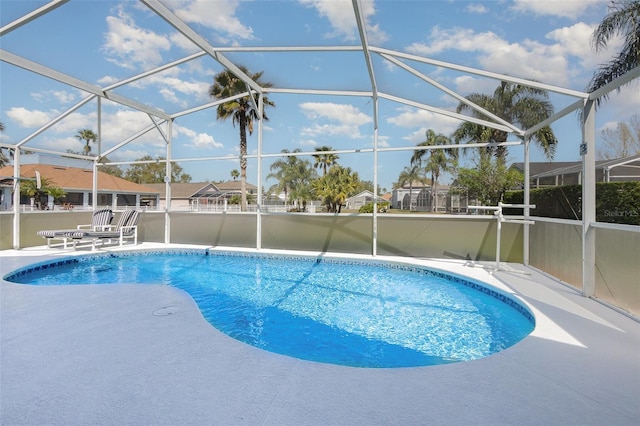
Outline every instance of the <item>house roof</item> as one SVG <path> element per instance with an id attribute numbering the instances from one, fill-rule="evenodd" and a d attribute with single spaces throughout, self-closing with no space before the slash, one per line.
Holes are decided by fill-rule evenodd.
<path id="1" fill-rule="evenodd" d="M 87 169 L 55 165 L 39 164 L 23 164 L 20 168 L 20 176 L 24 178 L 35 178 L 37 170 L 41 177 L 47 179 L 54 185 L 68 191 L 91 191 L 93 188 L 93 170 Z M 148 186 L 142 185 L 99 171 L 97 173 L 97 185 L 99 191 L 111 191 L 123 193 L 134 193 L 157 194 L 158 191 Z M 14 166 L 7 166 L 0 169 L 0 176 L 7 178 L 14 175 Z"/>
<path id="2" fill-rule="evenodd" d="M 221 182 L 214 184 L 222 191 L 241 191 L 241 182 L 238 180 L 230 180 L 232 181 Z M 248 182 L 247 181 L 246 186 L 247 191 L 258 190 L 256 186 Z"/>
<path id="3" fill-rule="evenodd" d="M 214 193 L 223 193 L 235 191 L 240 191 L 240 181 L 228 181 L 219 183 L 199 182 L 180 183 L 178 182 L 171 183 L 171 191 L 172 199 L 187 199 L 195 197 L 210 195 Z M 155 184 L 148 184 L 149 187 L 153 188 L 158 192 L 162 198 L 166 198 L 166 183 L 157 183 Z M 248 191 L 258 189 L 255 185 L 248 183 L 246 185 Z"/>
<path id="4" fill-rule="evenodd" d="M 534 162 L 530 163 L 530 175 L 532 179 L 546 177 L 570 174 L 579 173 L 582 169 L 582 161 L 576 161 L 574 162 Z M 624 173 L 628 173 L 636 175 L 640 174 L 637 169 L 640 167 L 640 154 L 617 159 L 596 161 L 596 170 L 605 169 L 617 169 Z M 524 171 L 524 163 L 520 162 L 518 163 L 513 163 L 512 167 L 514 167 L 521 171 Z"/>
<path id="5" fill-rule="evenodd" d="M 371 191 L 367 190 L 366 190 L 346 199 L 346 201 L 348 201 L 356 199 L 362 197 L 369 197 L 373 198 L 373 194 Z M 388 201 L 383 198 L 384 197 L 378 196 L 378 201 Z"/>
<path id="6" fill-rule="evenodd" d="M 197 182 L 195 183 L 171 183 L 171 193 L 172 199 L 186 199 L 191 198 L 195 194 L 206 188 L 206 187 L 212 185 L 207 182 Z M 166 183 L 155 183 L 153 184 L 148 184 L 148 186 L 157 190 L 160 194 L 161 198 L 166 198 Z"/>
<path id="7" fill-rule="evenodd" d="M 549 172 L 555 170 L 563 169 L 582 164 L 578 161 L 573 161 L 571 162 L 530 162 L 529 165 L 530 177 L 536 175 Z M 514 162 L 511 167 L 515 168 L 524 174 L 524 162 Z"/>

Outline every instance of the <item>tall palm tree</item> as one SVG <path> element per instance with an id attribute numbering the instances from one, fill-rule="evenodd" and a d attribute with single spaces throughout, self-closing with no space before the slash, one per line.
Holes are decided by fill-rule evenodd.
<path id="1" fill-rule="evenodd" d="M 79 140 L 85 141 L 85 145 L 82 152 L 86 155 L 89 155 L 91 151 L 90 143 L 95 143 L 99 137 L 92 130 L 88 129 L 83 129 L 78 131 L 78 132 L 74 137 Z"/>
<path id="2" fill-rule="evenodd" d="M 20 183 L 20 192 L 28 197 L 33 198 L 36 208 L 44 210 L 47 204 L 42 202 L 41 197 L 43 194 L 47 194 L 51 187 L 52 187 L 51 182 L 48 178 L 42 177 L 40 181 L 41 183 L 40 188 L 38 188 L 36 179 L 35 177 L 24 181 Z"/>
<path id="3" fill-rule="evenodd" d="M 553 105 L 548 99 L 547 91 L 528 86 L 502 81 L 492 95 L 473 93 L 467 96 L 466 99 L 503 119 L 526 129 L 531 127 L 552 116 L 553 112 Z M 469 122 L 464 122 L 454 131 L 453 138 L 457 144 L 463 141 L 477 143 L 490 142 L 497 143 L 506 142 L 508 136 L 507 132 L 483 126 Z M 548 125 L 532 134 L 532 140 L 540 146 L 549 160 L 553 158 L 557 144 L 557 140 L 552 130 Z M 469 112 L 475 117 L 486 119 L 484 115 L 462 101 L 457 108 L 457 112 Z M 486 148 L 485 150 L 495 155 L 499 160 L 506 161 L 506 147 L 500 146 L 494 149 Z"/>
<path id="4" fill-rule="evenodd" d="M 437 206 L 437 183 L 440 176 L 441 172 L 449 170 L 454 165 L 457 158 L 458 149 L 432 149 L 428 150 L 424 149 L 414 151 L 411 160 L 411 165 L 421 167 L 425 156 L 428 152 L 428 156 L 424 169 L 426 173 L 431 173 L 431 185 L 432 211 L 435 211 Z M 439 145 L 449 145 L 451 142 L 450 138 L 441 133 L 437 134 L 431 129 L 426 130 L 426 139 L 417 146 L 431 147 Z"/>
<path id="5" fill-rule="evenodd" d="M 254 105 L 258 105 L 258 96 L 253 93 L 253 103 L 249 95 L 222 103 L 217 108 L 217 119 L 225 120 L 231 118 L 234 126 L 238 124 L 240 132 L 240 166 L 241 188 L 241 210 L 246 212 L 247 200 L 246 188 L 247 148 L 247 129 L 252 135 L 254 127 L 254 121 L 258 120 L 260 116 L 267 122 L 268 118 L 264 112 L 257 111 Z M 248 85 L 229 70 L 224 70 L 214 76 L 214 83 L 210 86 L 209 95 L 219 100 L 223 100 L 247 91 Z M 262 87 L 272 87 L 271 83 L 261 81 L 263 71 L 251 75 L 245 66 L 239 66 L 240 70 L 247 75 L 255 82 Z M 276 105 L 263 95 L 263 108 Z"/>
<path id="6" fill-rule="evenodd" d="M 608 62 L 600 65 L 589 83 L 587 91 L 592 92 L 640 65 L 640 0 L 613 0 L 609 7 L 609 11 L 601 23 L 597 26 L 592 34 L 592 43 L 594 50 L 598 52 L 605 48 L 610 40 L 617 35 L 624 36 L 624 42 L 620 52 Z M 597 106 L 601 99 L 596 99 Z M 602 99 L 606 99 L 606 94 Z"/>
<path id="7" fill-rule="evenodd" d="M 322 168 L 323 172 L 323 176 L 327 174 L 327 169 L 336 164 L 339 158 L 338 154 L 326 153 L 328 151 L 332 151 L 334 148 L 327 146 L 322 146 L 314 150 L 320 154 L 314 154 L 315 159 L 314 168 Z"/>
<path id="8" fill-rule="evenodd" d="M 285 199 L 285 209 L 289 198 L 289 194 L 292 184 L 292 177 L 295 163 L 298 159 L 294 156 L 287 156 L 273 162 L 270 167 L 271 173 L 267 174 L 267 179 L 273 178 L 277 180 L 277 183 L 271 188 L 279 193 L 283 191 Z M 290 151 L 284 148 L 281 153 L 289 153 Z M 301 150 L 297 149 L 293 152 L 298 152 Z"/>
<path id="9" fill-rule="evenodd" d="M 287 201 L 295 202 L 299 202 L 299 206 L 305 206 L 307 201 L 310 199 L 311 193 L 308 189 L 311 185 L 311 181 L 316 177 L 316 173 L 311 164 L 308 160 L 303 160 L 296 156 L 286 156 L 281 159 L 275 161 L 270 167 L 271 172 L 266 178 L 275 178 L 278 182 L 272 189 L 279 192 L 282 191 L 285 195 L 285 207 Z M 288 149 L 283 149 L 281 153 L 289 153 Z M 301 152 L 301 149 L 296 149 L 292 152 Z"/>
<path id="10" fill-rule="evenodd" d="M 334 165 L 328 170 L 327 174 L 317 179 L 313 183 L 313 187 L 317 195 L 324 198 L 324 202 L 328 207 L 328 212 L 340 213 L 342 207 L 345 203 L 347 198 L 353 195 L 358 188 L 360 181 L 358 173 L 347 167 L 343 167 L 339 165 Z"/>
<path id="11" fill-rule="evenodd" d="M 6 148 L 8 153 L 6 156 L 4 152 L 5 148 L 0 148 L 0 167 L 4 167 L 4 166 L 9 164 L 9 158 L 12 154 L 12 150 Z M 5 129 L 4 123 L 0 122 L 0 131 L 4 131 Z"/>
<path id="12" fill-rule="evenodd" d="M 410 202 L 409 206 L 409 210 L 411 210 L 412 204 L 412 195 L 413 185 L 415 181 L 423 182 L 424 178 L 420 167 L 416 165 L 412 165 L 410 166 L 406 166 L 401 172 L 398 178 L 397 187 L 400 188 L 404 187 L 407 184 L 409 184 L 409 198 Z"/>

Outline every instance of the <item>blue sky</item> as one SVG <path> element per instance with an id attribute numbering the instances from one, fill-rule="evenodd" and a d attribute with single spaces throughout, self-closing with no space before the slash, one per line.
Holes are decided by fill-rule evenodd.
<path id="1" fill-rule="evenodd" d="M 370 45 L 533 80 L 583 92 L 597 65 L 607 60 L 620 44 L 615 40 L 608 51 L 596 55 L 590 47 L 590 33 L 605 15 L 608 1 L 404 1 L 363 1 Z M 139 2 L 73 0 L 0 38 L 1 49 L 102 87 L 198 52 L 192 43 Z M 357 46 L 359 42 L 351 1 L 330 0 L 244 1 L 209 0 L 167 1 L 162 2 L 215 47 L 260 46 Z M 270 93 L 269 97 L 277 106 L 267 111 L 262 152 L 273 155 L 282 149 L 310 151 L 325 144 L 337 150 L 367 149 L 373 147 L 373 109 L 370 97 Z M 370 82 L 362 52 L 233 52 L 224 52 L 225 57 L 255 72 L 264 71 L 263 79 L 278 88 L 370 91 Z M 6 126 L 0 140 L 5 143 L 17 143 L 86 97 L 86 93 L 0 61 L 0 121 Z M 224 160 L 186 161 L 178 163 L 197 181 L 230 179 L 230 170 L 238 167 L 238 130 L 229 122 L 215 120 L 215 109 L 211 108 L 177 118 L 174 123 L 172 159 L 229 158 Z M 214 60 L 205 56 L 119 88 L 114 92 L 172 114 L 212 102 L 207 92 L 213 76 L 224 68 Z M 379 101 L 379 148 L 411 147 L 423 140 L 427 128 L 448 135 L 461 123 L 455 119 L 384 99 Z M 453 111 L 458 101 L 374 53 L 374 71 L 380 92 Z M 25 145 L 35 148 L 82 151 L 82 143 L 73 136 L 86 127 L 97 131 L 97 101 L 92 101 Z M 102 101 L 102 151 L 117 145 L 151 123 L 148 115 L 109 101 Z M 491 93 L 499 83 L 495 80 L 407 60 L 406 64 L 462 95 L 477 92 Z M 640 87 L 637 82 L 616 93 L 597 113 L 597 132 L 626 120 L 640 109 Z M 576 115 L 572 113 L 551 126 L 560 141 L 555 161 L 577 161 L 581 136 Z M 150 132 L 108 156 L 113 161 L 131 161 L 144 155 L 165 156 L 165 144 L 158 132 Z M 409 165 L 410 151 L 379 152 L 379 186 L 389 189 L 404 166 Z M 2 27 L 47 2 L 1 0 L 0 7 Z M 372 154 L 341 154 L 339 162 L 358 171 L 362 179 L 373 180 Z M 551 94 L 557 112 L 575 101 L 573 97 Z M 257 183 L 257 161 L 249 160 L 248 181 Z M 523 161 L 522 147 L 509 148 L 511 161 Z M 256 133 L 248 142 L 250 154 L 258 152 Z M 533 148 L 532 161 L 546 160 L 539 149 Z M 270 158 L 264 161 L 263 176 L 269 173 Z M 265 179 L 263 186 L 268 187 L 275 182 Z"/>

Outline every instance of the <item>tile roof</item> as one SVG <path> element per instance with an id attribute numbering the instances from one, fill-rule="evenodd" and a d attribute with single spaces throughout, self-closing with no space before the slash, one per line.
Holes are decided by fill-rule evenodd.
<path id="1" fill-rule="evenodd" d="M 181 183 L 175 182 L 171 184 L 171 189 L 172 199 L 182 198 L 187 199 L 202 191 L 209 186 L 221 192 L 240 191 L 240 180 L 231 181 L 216 183 L 202 182 L 190 183 Z M 149 187 L 153 188 L 160 193 L 162 198 L 166 198 L 166 186 L 163 182 L 156 184 L 148 184 Z M 247 183 L 246 186 L 248 191 L 257 190 L 257 188 L 254 184 Z"/>
<path id="2" fill-rule="evenodd" d="M 52 184 L 67 191 L 84 191 L 93 189 L 93 174 L 92 170 L 79 168 L 54 165 L 38 164 L 25 164 L 20 167 L 20 176 L 27 178 L 34 178 L 37 173 L 34 172 L 39 171 L 42 178 L 50 180 Z M 101 191 L 116 191 L 122 193 L 134 193 L 157 194 L 159 191 L 148 186 L 138 184 L 98 171 L 97 187 Z M 5 177 L 12 177 L 14 173 L 14 166 L 0 167 L 0 176 Z"/>

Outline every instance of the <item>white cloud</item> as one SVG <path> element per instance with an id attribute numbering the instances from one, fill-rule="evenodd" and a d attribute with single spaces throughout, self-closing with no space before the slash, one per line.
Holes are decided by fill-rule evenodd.
<path id="1" fill-rule="evenodd" d="M 205 133 L 199 133 L 191 129 L 178 125 L 174 125 L 173 128 L 174 136 L 177 136 L 181 134 L 185 136 L 189 139 L 189 143 L 185 144 L 186 146 L 197 149 L 223 148 L 223 144 L 216 141 L 214 139 L 212 136 Z"/>
<path id="2" fill-rule="evenodd" d="M 465 5 L 464 11 L 468 12 L 469 13 L 479 14 L 483 14 L 488 12 L 488 10 L 484 5 L 476 3 L 469 3 L 466 7 Z"/>
<path id="3" fill-rule="evenodd" d="M 335 0 L 331 1 L 321 0 L 299 0 L 300 4 L 315 8 L 319 15 L 328 19 L 334 31 L 325 35 L 330 38 L 339 37 L 352 41 L 357 40 L 357 24 L 355 19 L 353 6 L 351 0 Z M 370 22 L 376 12 L 373 0 L 365 0 L 361 2 L 363 8 L 362 13 L 364 16 L 367 33 L 367 37 L 370 43 L 378 44 L 387 40 L 388 36 L 378 25 Z"/>
<path id="4" fill-rule="evenodd" d="M 399 127 L 418 129 L 403 138 L 413 143 L 421 142 L 425 137 L 426 130 L 433 129 L 437 133 L 441 133 L 447 135 L 451 134 L 458 126 L 460 122 L 453 118 L 441 114 L 437 114 L 429 111 L 407 107 L 397 108 L 398 115 L 388 118 L 386 121 Z"/>
<path id="5" fill-rule="evenodd" d="M 152 31 L 138 27 L 131 16 L 124 11 L 123 6 L 119 6 L 117 16 L 110 16 L 106 18 L 108 29 L 102 49 L 108 61 L 128 69 L 136 69 L 141 68 L 145 70 L 150 69 L 162 63 L 162 52 L 171 49 L 171 42 L 168 37 L 156 33 Z"/>
<path id="6" fill-rule="evenodd" d="M 62 152 L 66 152 L 69 150 L 75 152 L 82 152 L 85 143 L 81 141 L 74 137 L 51 138 L 50 135 L 42 140 L 39 144 L 40 147 L 57 151 Z M 92 151 L 95 152 L 96 151 L 92 146 Z"/>
<path id="7" fill-rule="evenodd" d="M 318 144 L 315 140 L 311 139 L 303 139 L 298 142 L 299 145 L 313 147 L 317 146 Z"/>
<path id="8" fill-rule="evenodd" d="M 457 92 L 465 95 L 471 93 L 490 93 L 494 91 L 496 87 L 496 81 L 492 79 L 484 78 L 477 78 L 469 75 L 465 75 L 454 78 L 454 82 Z M 456 100 L 456 105 L 458 104 Z"/>
<path id="9" fill-rule="evenodd" d="M 314 123 L 310 126 L 302 128 L 301 133 L 303 136 L 312 138 L 320 135 L 329 136 L 346 136 L 352 139 L 358 139 L 362 137 L 359 127 L 372 121 L 371 117 L 363 113 L 357 108 L 352 105 L 331 103 L 321 103 L 308 102 L 299 105 L 302 111 L 310 120 L 323 122 L 328 121 L 331 123 Z"/>
<path id="10" fill-rule="evenodd" d="M 378 135 L 378 147 L 383 148 L 389 147 L 390 145 L 389 143 L 390 137 L 386 136 Z"/>
<path id="11" fill-rule="evenodd" d="M 611 53 L 605 53 L 596 56 L 591 50 L 589 41 L 593 27 L 583 23 L 577 23 L 572 26 L 559 28 L 546 34 L 546 38 L 552 42 L 548 43 L 526 39 L 520 42 L 509 42 L 491 31 L 478 33 L 473 30 L 458 27 L 447 29 L 433 27 L 427 43 L 414 43 L 407 47 L 408 52 L 424 55 L 431 55 L 450 50 L 454 50 L 477 54 L 476 59 L 482 68 L 487 70 L 519 77 L 532 79 L 565 87 L 570 85 L 581 88 L 586 85 L 596 64 L 602 62 Z M 607 52 L 613 51 L 618 45 L 616 40 Z"/>
<path id="12" fill-rule="evenodd" d="M 254 38 L 252 28 L 244 25 L 236 16 L 237 9 L 241 2 L 236 0 L 171 0 L 165 2 L 176 14 L 179 17 L 188 23 L 195 23 L 219 32 L 223 32 L 232 38 L 238 38 L 249 40 Z"/>
<path id="13" fill-rule="evenodd" d="M 346 124 L 352 124 L 358 126 L 369 123 L 372 121 L 371 117 L 363 113 L 357 108 L 352 105 L 346 104 L 339 104 L 327 102 L 325 103 L 308 102 L 300 104 L 304 114 L 311 119 L 317 119 L 324 118 Z"/>
<path id="14" fill-rule="evenodd" d="M 596 54 L 592 48 L 591 43 L 591 36 L 595 27 L 594 25 L 589 25 L 581 22 L 568 27 L 559 28 L 550 32 L 544 36 L 548 39 L 554 41 L 562 48 L 566 55 L 573 56 L 579 60 L 583 68 L 588 69 L 595 69 L 599 63 L 605 62 L 618 51 L 623 42 L 622 38 L 618 37 L 612 38 L 608 43 L 607 48 Z"/>
<path id="15" fill-rule="evenodd" d="M 48 102 L 52 98 L 58 102 L 62 104 L 67 104 L 73 102 L 77 99 L 77 93 L 71 92 L 64 90 L 47 90 L 49 91 L 34 92 L 30 93 L 31 97 L 39 102 L 44 103 Z"/>
<path id="16" fill-rule="evenodd" d="M 12 107 L 6 113 L 9 118 L 16 123 L 19 127 L 26 128 L 40 127 L 51 121 L 57 114 L 38 110 L 29 110 L 23 107 Z"/>
<path id="17" fill-rule="evenodd" d="M 607 4 L 609 0 L 531 0 L 515 0 L 512 9 L 521 13 L 531 13 L 535 15 L 546 16 L 554 16 L 575 19 L 579 17 L 589 9 L 600 7 Z"/>

